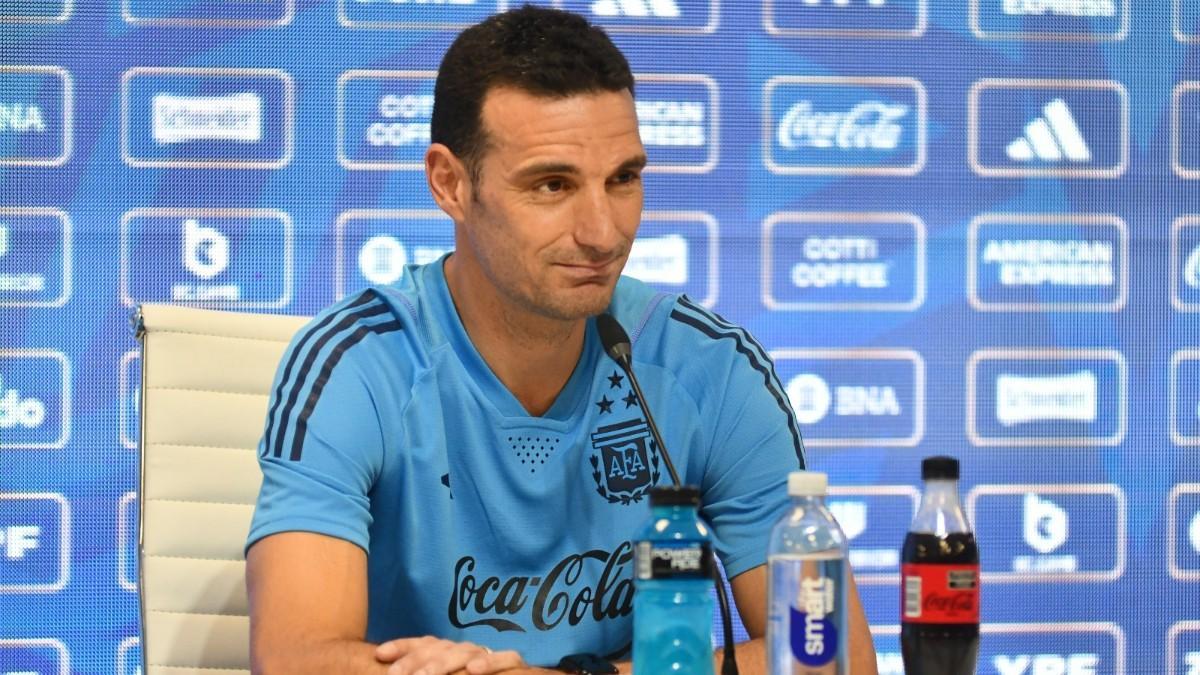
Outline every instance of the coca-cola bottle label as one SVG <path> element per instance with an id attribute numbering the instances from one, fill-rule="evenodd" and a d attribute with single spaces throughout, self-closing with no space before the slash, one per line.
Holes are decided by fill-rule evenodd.
<path id="1" fill-rule="evenodd" d="M 902 564 L 902 621 L 912 623 L 945 624 L 974 624 L 979 622 L 979 566 L 956 564 L 910 564 Z"/>

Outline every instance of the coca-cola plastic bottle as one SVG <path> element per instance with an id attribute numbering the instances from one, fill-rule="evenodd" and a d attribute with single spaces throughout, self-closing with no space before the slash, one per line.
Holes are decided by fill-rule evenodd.
<path id="1" fill-rule="evenodd" d="M 939 456 L 923 459 L 922 472 L 925 488 L 921 503 L 904 543 L 901 594 L 901 646 L 906 675 L 974 675 L 979 641 L 979 560 L 977 544 L 958 497 L 959 462 L 951 457 Z"/>

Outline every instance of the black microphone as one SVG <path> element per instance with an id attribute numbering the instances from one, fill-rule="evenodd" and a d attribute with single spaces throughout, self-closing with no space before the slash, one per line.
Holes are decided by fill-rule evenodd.
<path id="1" fill-rule="evenodd" d="M 611 314 L 604 313 L 596 316 L 596 327 L 604 350 L 622 369 L 630 381 L 632 390 L 643 412 L 654 441 L 657 445 L 673 483 L 677 487 L 683 487 L 653 418 L 632 367 L 631 341 L 623 327 Z M 714 558 L 711 566 L 719 607 L 721 613 L 724 643 L 723 652 L 722 675 L 738 675 L 732 630 L 732 618 L 725 586 Z"/>

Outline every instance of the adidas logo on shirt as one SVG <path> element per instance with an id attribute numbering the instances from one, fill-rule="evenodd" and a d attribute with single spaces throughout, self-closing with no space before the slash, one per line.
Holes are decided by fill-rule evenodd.
<path id="1" fill-rule="evenodd" d="M 1023 136 L 1011 142 L 1006 149 L 1007 158 L 1017 162 L 1028 162 L 1036 160 L 1047 162 L 1088 162 L 1092 160 L 1092 154 L 1082 134 L 1065 101 L 1059 97 L 1045 104 L 1041 116 L 1029 122 L 1025 127 Z"/>
<path id="2" fill-rule="evenodd" d="M 678 18 L 681 13 L 677 3 L 673 0 L 597 0 L 591 4 L 591 12 L 597 16 L 612 17 L 639 17 Z"/>

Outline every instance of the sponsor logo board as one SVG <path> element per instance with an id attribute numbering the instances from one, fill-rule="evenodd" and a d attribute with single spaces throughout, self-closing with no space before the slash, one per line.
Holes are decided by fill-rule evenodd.
<path id="1" fill-rule="evenodd" d="M 439 210 L 351 210 L 340 215 L 335 225 L 335 293 L 339 299 L 366 286 L 394 284 L 402 278 L 406 265 L 431 263 L 454 248 L 453 223 Z M 716 301 L 718 234 L 716 220 L 709 214 L 698 212 L 647 211 L 623 273 L 664 291 L 686 293 L 706 306 L 713 306 Z"/>
<path id="2" fill-rule="evenodd" d="M 773 310 L 838 311 L 911 311 L 921 306 L 925 297 L 926 255 L 926 230 L 923 222 L 913 214 L 895 213 L 786 212 L 774 214 L 763 222 L 761 289 L 764 305 Z"/>
<path id="3" fill-rule="evenodd" d="M 717 165 L 720 145 L 718 85 L 713 78 L 703 75 L 679 74 L 635 74 L 637 90 L 636 108 L 641 139 L 647 152 L 648 164 L 645 171 L 649 173 L 708 173 Z"/>
<path id="4" fill-rule="evenodd" d="M 347 169 L 386 170 L 404 169 L 423 170 L 425 152 L 430 142 L 430 127 L 436 71 L 379 71 L 358 70 L 344 72 L 339 78 L 337 88 L 337 142 L 339 163 Z"/>
<path id="5" fill-rule="evenodd" d="M 1200 675 L 1200 621 L 1186 620 L 1172 625 L 1167 634 L 1166 645 L 1166 658 L 1167 668 L 1166 675 Z"/>
<path id="6" fill-rule="evenodd" d="M 26 66 L 0 65 L 0 166 L 31 166 L 52 167 L 64 165 L 71 155 L 73 140 L 73 79 L 65 69 L 55 66 Z"/>
<path id="7" fill-rule="evenodd" d="M 136 636 L 132 636 L 123 640 L 118 646 L 117 651 L 115 672 L 119 675 L 143 675 L 142 665 L 143 659 L 140 638 Z"/>
<path id="8" fill-rule="evenodd" d="M 779 175 L 829 174 L 910 176 L 922 171 L 926 158 L 926 92 L 921 82 L 908 78 L 804 76 L 777 76 L 768 80 L 764 88 L 764 159 L 768 170 Z"/>
<path id="9" fill-rule="evenodd" d="M 904 38 L 915 38 L 924 35 L 928 21 L 928 0 L 765 0 L 763 12 L 764 29 L 771 35 L 786 37 Z"/>
<path id="10" fill-rule="evenodd" d="M 8 0 L 0 3 L 0 23 L 20 23 L 37 24 L 60 23 L 67 21 L 73 12 L 73 0 L 39 0 L 35 2 L 28 2 L 20 0 Z"/>
<path id="11" fill-rule="evenodd" d="M 984 582 L 1034 583 L 1115 581 L 1125 572 L 1127 553 L 1126 496 L 1119 486 L 1109 484 L 1030 484 L 1026 485 L 978 485 L 967 494 L 966 505 L 968 519 L 978 531 L 987 531 L 994 544 L 981 551 L 981 574 Z"/>
<path id="12" fill-rule="evenodd" d="M 240 308 L 279 309 L 290 303 L 293 289 L 293 227 L 290 215 L 274 209 L 201 209 L 143 208 L 126 212 L 121 221 L 121 297 L 124 304 L 131 307 L 141 302 L 165 302 L 222 308 Z"/>
<path id="13" fill-rule="evenodd" d="M 1172 0 L 1172 20 L 1173 30 L 1176 40 L 1183 43 L 1195 43 L 1200 42 L 1200 0 Z"/>
<path id="14" fill-rule="evenodd" d="M 919 443 L 924 434 L 925 363 L 916 351 L 904 349 L 780 349 L 770 353 L 809 447 L 911 447 Z"/>
<path id="15" fill-rule="evenodd" d="M 117 506 L 117 554 L 118 558 L 117 569 L 117 585 L 125 591 L 138 592 L 138 554 L 137 549 L 139 508 L 136 492 L 126 492 L 120 499 Z"/>
<path id="16" fill-rule="evenodd" d="M 6 675 L 67 675 L 72 672 L 70 655 L 64 643 L 54 638 L 0 638 L 0 667 Z"/>
<path id="17" fill-rule="evenodd" d="M 0 307 L 63 307 L 72 293 L 72 234 L 71 222 L 67 214 L 58 209 L 37 207 L 21 208 L 0 207 Z"/>
<path id="18" fill-rule="evenodd" d="M 828 506 L 846 535 L 850 543 L 849 560 L 855 571 L 855 578 L 858 584 L 899 584 L 901 547 L 912 519 L 919 504 L 920 494 L 916 488 L 905 485 L 881 486 L 831 486 L 829 490 Z"/>
<path id="19" fill-rule="evenodd" d="M 140 374 L 141 368 L 140 351 L 132 350 L 127 352 L 122 356 L 119 375 L 119 433 L 122 446 L 128 449 L 137 449 L 139 436 L 141 378 Z"/>
<path id="20" fill-rule="evenodd" d="M 1029 214 L 984 214 L 971 221 L 968 237 L 968 297 L 974 309 L 985 311 L 1119 311 L 1124 307 L 1128 294 L 1129 235 L 1126 223 L 1114 215 Z"/>
<path id="21" fill-rule="evenodd" d="M 1173 91 L 1172 100 L 1171 153 L 1173 169 L 1178 176 L 1187 179 L 1200 179 L 1200 81 L 1187 81 L 1178 83 Z"/>
<path id="22" fill-rule="evenodd" d="M 121 0 L 122 17 L 127 22 L 141 25 L 160 26 L 227 28 L 258 28 L 282 26 L 291 23 L 295 13 L 294 0 L 255 0 L 251 2 L 236 0 L 202 0 L 188 3 L 166 2 L 159 0 Z"/>
<path id="23" fill-rule="evenodd" d="M 1200 581 L 1200 483 L 1182 483 L 1173 487 L 1168 496 L 1167 512 L 1168 516 L 1168 528 L 1167 553 L 1170 576 L 1177 581 L 1194 582 Z"/>
<path id="24" fill-rule="evenodd" d="M 1176 310 L 1184 312 L 1200 311 L 1200 216 L 1182 216 L 1173 221 L 1171 233 L 1170 280 L 1172 304 Z"/>
<path id="25" fill-rule="evenodd" d="M 720 20 L 719 0 L 552 0 L 552 6 L 587 16 L 591 22 L 601 26 L 609 33 L 685 34 L 710 34 L 716 32 Z"/>
<path id="26" fill-rule="evenodd" d="M 35 349 L 18 349 L 14 350 L 0 350 L 0 449 L 62 449 L 69 441 L 71 426 L 71 368 L 67 357 L 59 351 Z"/>
<path id="27" fill-rule="evenodd" d="M 1175 352 L 1172 356 L 1169 377 L 1169 406 L 1170 428 L 1173 443 L 1180 446 L 1200 446 L 1200 350 L 1186 349 Z"/>
<path id="28" fill-rule="evenodd" d="M 53 593 L 65 588 L 70 579 L 71 543 L 71 510 L 68 502 L 62 495 L 51 493 L 0 493 L 0 593 Z"/>
<path id="29" fill-rule="evenodd" d="M 1104 80 L 1031 80 L 998 78 L 980 80 L 971 87 L 968 102 L 968 147 L 970 164 L 977 174 L 988 177 L 1116 178 L 1126 171 L 1129 155 L 1129 105 L 1127 92 L 1119 82 Z"/>
<path id="30" fill-rule="evenodd" d="M 338 21 L 345 28 L 380 29 L 446 30 L 460 30 L 480 22 L 491 14 L 506 11 L 512 3 L 507 0 L 337 0 Z"/>
<path id="31" fill-rule="evenodd" d="M 981 636 L 976 671 L 981 675 L 1125 675 L 1126 635 L 1119 625 L 1106 622 L 1071 622 L 1067 623 L 983 623 L 980 627 Z M 904 675 L 900 646 L 900 625 L 872 625 L 871 632 L 875 642 L 880 675 Z"/>
<path id="32" fill-rule="evenodd" d="M 294 83 L 290 75 L 280 70 L 223 68 L 160 68 L 140 67 L 125 71 L 121 81 L 121 139 L 122 157 L 126 164 L 139 168 L 270 169 L 286 166 L 291 160 L 293 152 Z"/>
<path id="33" fill-rule="evenodd" d="M 972 30 L 977 37 L 984 39 L 1042 40 L 1111 41 L 1122 40 L 1128 35 L 1130 16 L 1130 0 L 971 0 L 969 11 Z"/>
<path id="34" fill-rule="evenodd" d="M 1124 439 L 1126 427 L 1127 369 L 1124 356 L 1112 349 L 985 349 L 972 353 L 967 365 L 967 431 L 972 444 L 979 446 L 1109 446 L 1118 444 Z"/>

